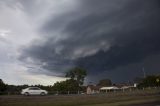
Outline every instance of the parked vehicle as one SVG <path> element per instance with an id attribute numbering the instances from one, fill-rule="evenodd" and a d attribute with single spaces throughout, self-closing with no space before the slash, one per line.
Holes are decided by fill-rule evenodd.
<path id="1" fill-rule="evenodd" d="M 49 93 L 45 90 L 43 90 L 37 87 L 29 87 L 25 89 L 22 89 L 21 94 L 24 95 L 28 96 L 31 95 L 47 95 Z"/>

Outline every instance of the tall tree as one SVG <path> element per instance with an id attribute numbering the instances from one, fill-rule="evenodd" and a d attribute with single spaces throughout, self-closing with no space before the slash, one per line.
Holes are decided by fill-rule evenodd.
<path id="1" fill-rule="evenodd" d="M 111 80 L 109 79 L 102 79 L 102 81 L 101 79 L 97 85 L 100 86 L 111 86 L 112 84 Z"/>
<path id="2" fill-rule="evenodd" d="M 85 76 L 86 78 L 87 72 L 85 69 L 78 67 L 76 67 L 70 70 L 66 73 L 66 77 L 68 77 L 72 79 L 72 80 L 76 80 L 77 81 L 79 85 L 83 85 L 84 80 Z"/>
<path id="3" fill-rule="evenodd" d="M 152 76 L 147 76 L 146 79 L 145 77 L 141 83 L 139 83 L 138 87 L 159 87 L 160 85 L 160 75 L 150 75 Z"/>
<path id="4" fill-rule="evenodd" d="M 144 78 L 143 82 L 138 85 L 141 87 L 159 87 L 160 85 L 160 75 L 153 75 L 149 76 L 146 76 L 148 77 Z"/>
<path id="5" fill-rule="evenodd" d="M 0 79 L 0 92 L 2 92 L 6 90 L 7 89 L 7 85 L 1 80 L 3 79 Z"/>

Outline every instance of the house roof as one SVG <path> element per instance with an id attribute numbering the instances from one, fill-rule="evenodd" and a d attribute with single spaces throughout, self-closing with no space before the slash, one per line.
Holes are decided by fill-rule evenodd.
<path id="1" fill-rule="evenodd" d="M 115 86 L 110 86 L 112 87 L 101 87 L 100 90 L 108 90 L 115 89 L 119 89 L 119 88 Z"/>

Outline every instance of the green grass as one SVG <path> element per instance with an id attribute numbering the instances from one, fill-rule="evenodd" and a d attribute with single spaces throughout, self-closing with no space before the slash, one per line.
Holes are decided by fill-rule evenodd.
<path id="1" fill-rule="evenodd" d="M 110 93 L 106 94 L 90 95 L 70 95 L 52 96 L 31 96 L 27 97 L 23 96 L 0 96 L 0 106 L 126 106 L 132 104 L 136 104 L 150 102 L 160 101 L 160 95 L 157 95 L 157 92 L 160 92 L 156 90 L 146 90 L 144 91 L 138 91 L 126 92 Z"/>

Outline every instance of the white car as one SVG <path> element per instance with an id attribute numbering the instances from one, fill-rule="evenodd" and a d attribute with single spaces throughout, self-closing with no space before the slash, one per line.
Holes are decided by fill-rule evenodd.
<path id="1" fill-rule="evenodd" d="M 45 90 L 43 90 L 37 87 L 29 87 L 25 89 L 22 89 L 22 90 L 21 94 L 24 95 L 28 96 L 29 95 L 47 95 L 49 93 Z"/>

